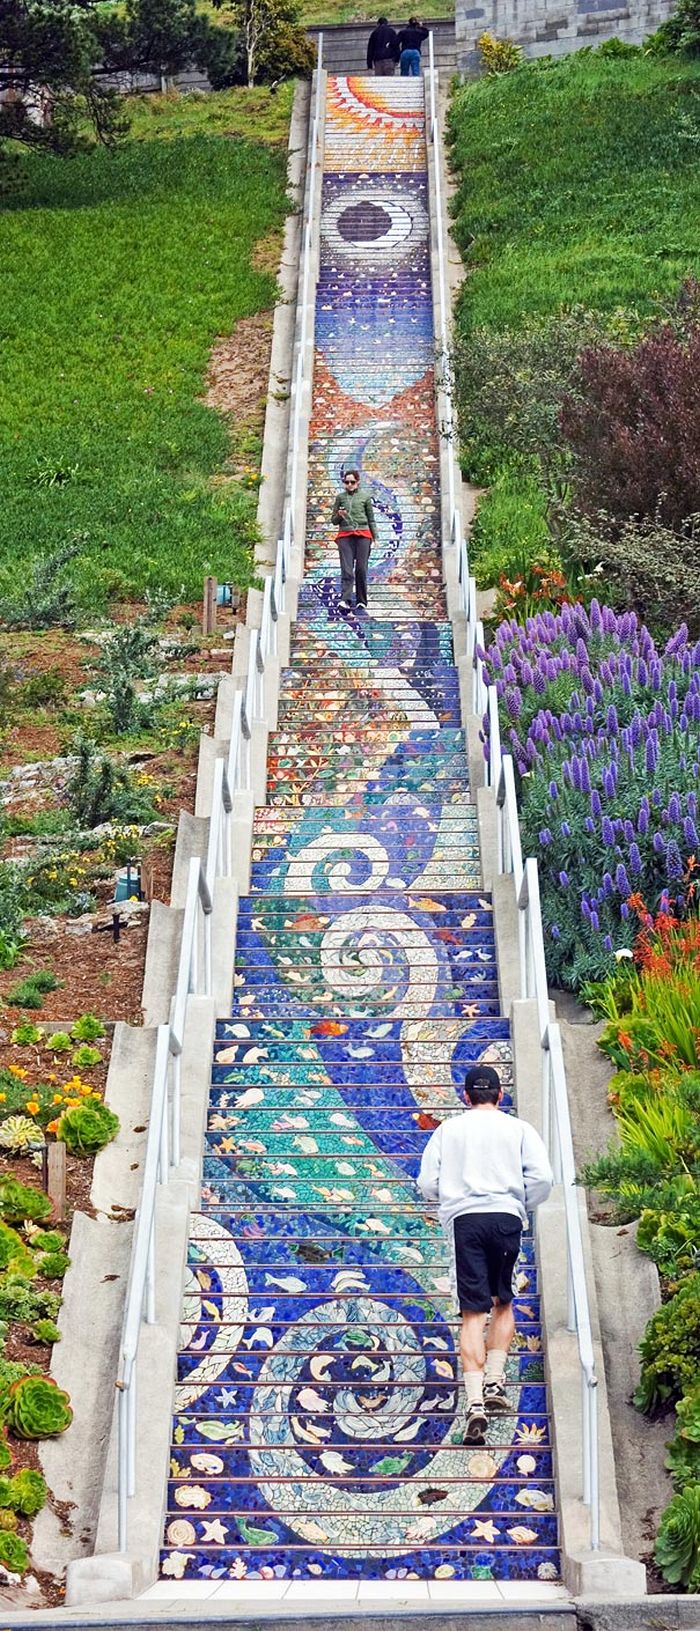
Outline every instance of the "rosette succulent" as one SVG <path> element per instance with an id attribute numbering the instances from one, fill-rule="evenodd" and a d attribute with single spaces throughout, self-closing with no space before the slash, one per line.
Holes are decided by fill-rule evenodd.
<path id="1" fill-rule="evenodd" d="M 69 1427 L 73 1414 L 68 1394 L 49 1378 L 38 1375 L 27 1375 L 14 1382 L 9 1389 L 7 1403 L 7 1425 L 17 1438 L 32 1440 L 58 1436 Z"/>
<path id="2" fill-rule="evenodd" d="M 95 1154 L 115 1137 L 119 1129 L 119 1119 L 103 1102 L 93 1100 L 79 1104 L 64 1112 L 60 1119 L 57 1130 L 57 1136 L 73 1154 L 89 1156 Z"/>
<path id="3" fill-rule="evenodd" d="M 44 1143 L 42 1130 L 32 1118 L 18 1113 L 7 1117 L 0 1124 L 0 1147 L 12 1154 L 27 1154 Z"/>
<path id="4" fill-rule="evenodd" d="M 674 1496 L 663 1514 L 656 1543 L 655 1554 L 656 1561 L 665 1579 L 672 1585 L 681 1585 L 693 1591 L 700 1587 L 700 1483 L 690 1483 L 682 1492 Z"/>

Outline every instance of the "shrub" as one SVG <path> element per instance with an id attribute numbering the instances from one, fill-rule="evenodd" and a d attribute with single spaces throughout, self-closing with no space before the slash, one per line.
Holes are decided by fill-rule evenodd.
<path id="1" fill-rule="evenodd" d="M 479 51 L 484 69 L 487 75 L 495 75 L 511 72 L 522 64 L 522 49 L 509 38 L 499 41 L 486 31 L 477 39 L 477 47 Z"/>
<path id="2" fill-rule="evenodd" d="M 10 991 L 6 994 L 6 1000 L 9 1005 L 37 1010 L 42 1007 L 42 996 L 46 993 L 57 988 L 59 983 L 56 977 L 49 971 L 39 970 L 28 976 Z"/>
<path id="3" fill-rule="evenodd" d="M 13 1224 L 27 1221 L 42 1222 L 49 1218 L 53 1207 L 47 1195 L 34 1187 L 25 1185 L 12 1176 L 1 1176 L 0 1181 L 0 1215 L 6 1222 Z"/>
<path id="4" fill-rule="evenodd" d="M 0 1564 L 12 1573 L 21 1574 L 26 1572 L 29 1562 L 29 1555 L 26 1542 L 19 1536 L 10 1532 L 4 1531 L 0 1533 Z"/>
<path id="5" fill-rule="evenodd" d="M 8 629 L 26 629 L 37 630 L 51 627 L 72 628 L 76 620 L 76 595 L 68 574 L 68 567 L 80 552 L 79 542 L 58 548 L 52 554 L 37 557 L 23 576 L 23 588 L 0 599 L 0 620 Z"/>
<path id="6" fill-rule="evenodd" d="M 655 1558 L 665 1580 L 672 1585 L 681 1585 L 692 1592 L 700 1587 L 700 1482 L 686 1485 L 683 1492 L 675 1495 L 663 1513 L 655 1548 Z"/>
<path id="7" fill-rule="evenodd" d="M 0 1319 L 17 1321 L 30 1324 L 39 1319 L 55 1319 L 60 1306 L 60 1296 L 55 1292 L 48 1289 L 39 1290 L 24 1277 L 7 1273 L 0 1280 Z M 23 1374 L 32 1367 L 24 1366 L 19 1368 Z"/>
<path id="8" fill-rule="evenodd" d="M 67 787 L 67 794 L 72 816 L 81 827 L 90 829 L 105 822 L 116 821 L 139 822 L 153 819 L 155 812 L 151 799 L 145 790 L 136 786 L 127 768 L 108 756 L 97 752 L 94 743 L 80 735 L 75 742 L 77 765 Z"/>
<path id="9" fill-rule="evenodd" d="M 22 684 L 21 691 L 21 703 L 24 708 L 31 709 L 50 706 L 55 707 L 65 702 L 67 689 L 66 680 L 58 668 L 53 667 L 33 675 Z"/>
<path id="10" fill-rule="evenodd" d="M 692 57 L 700 55 L 700 6 L 697 0 L 679 0 L 673 14 L 645 44 L 660 52 L 669 52 Z"/>
<path id="11" fill-rule="evenodd" d="M 80 1017 L 71 1028 L 71 1037 L 76 1041 L 89 1043 L 105 1035 L 105 1027 L 102 1021 L 94 1015 L 88 1013 Z"/>
<path id="12" fill-rule="evenodd" d="M 7 969 L 13 968 L 19 959 L 22 948 L 22 935 L 9 933 L 4 929 L 0 927 L 0 968 Z"/>
<path id="13" fill-rule="evenodd" d="M 666 1467 L 671 1471 L 675 1492 L 680 1493 L 689 1483 L 700 1482 L 700 1386 L 696 1385 L 678 1402 L 676 1409 L 676 1430 L 674 1438 L 667 1447 Z"/>
<path id="14" fill-rule="evenodd" d="M 700 510 L 700 329 L 693 330 L 687 338 L 680 338 L 667 323 L 629 349 L 600 344 L 584 349 L 578 360 L 573 393 L 563 399 L 560 424 L 573 453 L 572 479 L 575 502 L 590 517 L 603 511 L 620 525 L 632 517 L 654 517 L 676 530 Z"/>
<path id="15" fill-rule="evenodd" d="M 70 1424 L 73 1414 L 68 1395 L 49 1378 L 36 1375 L 29 1375 L 11 1384 L 8 1397 L 7 1418 L 9 1428 L 19 1439 L 34 1440 L 57 1436 L 65 1431 Z"/>
<path id="16" fill-rule="evenodd" d="M 285 78 L 309 78 L 313 72 L 316 60 L 316 47 L 309 38 L 303 26 L 298 26 L 295 19 L 281 22 L 270 30 L 264 38 L 258 50 L 256 79 L 260 82 L 270 84 Z M 289 8 L 297 18 L 296 8 Z"/>
<path id="17" fill-rule="evenodd" d="M 634 1397 L 636 1405 L 647 1414 L 661 1406 L 678 1400 L 696 1384 L 700 1359 L 700 1273 L 691 1273 L 675 1295 L 652 1316 L 639 1346 L 642 1363 L 640 1381 Z"/>
<path id="18" fill-rule="evenodd" d="M 604 515 L 593 522 L 582 516 L 570 514 L 559 538 L 563 559 L 570 569 L 588 573 L 603 562 L 608 595 L 616 606 L 632 609 L 652 627 L 666 633 L 685 619 L 692 639 L 700 636 L 700 517 L 692 515 L 675 531 L 664 525 L 657 516 L 628 521 L 613 529 Z"/>
<path id="19" fill-rule="evenodd" d="M 57 1131 L 57 1138 L 64 1142 L 72 1153 L 83 1156 L 94 1155 L 109 1143 L 116 1135 L 119 1129 L 119 1118 L 103 1103 L 95 1101 L 83 1103 L 65 1111 L 60 1119 Z"/>

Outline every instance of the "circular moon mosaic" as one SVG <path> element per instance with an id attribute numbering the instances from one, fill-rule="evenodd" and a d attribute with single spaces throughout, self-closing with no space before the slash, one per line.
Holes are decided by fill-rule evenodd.
<path id="1" fill-rule="evenodd" d="M 426 212 L 418 198 L 386 188 L 358 190 L 348 201 L 347 191 L 327 203 L 322 216 L 322 232 L 329 248 L 336 256 L 357 263 L 360 257 L 363 269 L 368 271 L 403 259 L 427 241 L 428 223 Z"/>

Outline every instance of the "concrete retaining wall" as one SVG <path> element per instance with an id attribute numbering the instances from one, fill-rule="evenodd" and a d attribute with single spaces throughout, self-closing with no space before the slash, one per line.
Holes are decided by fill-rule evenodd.
<path id="1" fill-rule="evenodd" d="M 521 46 L 527 58 L 560 57 L 587 45 L 596 45 L 614 37 L 631 44 L 639 44 L 668 18 L 675 8 L 674 0 L 630 0 L 616 4 L 614 0 L 465 0 L 458 0 L 455 21 L 459 72 L 472 76 L 482 69 L 476 42 L 482 33 L 488 32 L 500 40 L 507 38 Z"/>

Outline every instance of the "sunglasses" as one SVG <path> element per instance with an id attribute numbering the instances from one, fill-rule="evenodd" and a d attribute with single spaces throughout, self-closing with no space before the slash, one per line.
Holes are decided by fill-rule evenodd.
<path id="1" fill-rule="evenodd" d="M 354 487 L 358 485 L 357 478 L 351 477 L 346 477 L 343 484 Z"/>

